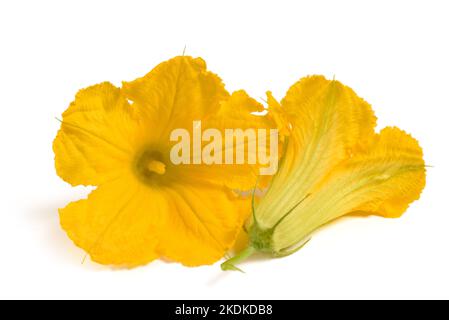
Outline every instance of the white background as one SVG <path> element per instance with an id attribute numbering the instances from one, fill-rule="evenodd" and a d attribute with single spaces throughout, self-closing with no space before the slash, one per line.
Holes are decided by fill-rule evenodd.
<path id="1" fill-rule="evenodd" d="M 229 1 L 37 1 L 17 1 L 0 1 L 0 137 L 1 141 L 0 260 L 0 298 L 262 298 L 266 299 L 297 298 L 449 298 L 449 167 L 448 138 L 449 10 L 446 1 Z M 118 271 L 89 262 L 82 264 L 83 252 L 74 246 L 59 227 L 57 209 L 87 194 L 88 190 L 70 187 L 55 175 L 51 145 L 60 124 L 56 120 L 72 100 L 78 89 L 107 80 L 117 84 L 144 75 L 160 62 L 182 53 L 185 45 L 187 54 L 204 57 L 210 69 L 221 76 L 230 91 L 245 88 L 253 97 L 262 98 L 268 88 L 280 99 L 291 84 L 304 75 L 318 73 L 341 80 L 372 104 L 379 119 L 379 126 L 396 125 L 413 134 L 424 147 L 426 163 L 435 167 L 428 169 L 428 183 L 420 201 L 413 204 L 401 219 L 361 218 L 345 219 L 317 233 L 306 247 L 295 255 L 283 259 L 251 262 L 243 266 L 247 273 L 221 273 L 219 265 L 189 269 L 173 263 L 158 262 L 130 271 Z"/>

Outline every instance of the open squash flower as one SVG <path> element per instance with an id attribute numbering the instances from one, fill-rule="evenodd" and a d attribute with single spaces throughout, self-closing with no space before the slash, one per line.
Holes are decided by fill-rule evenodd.
<path id="1" fill-rule="evenodd" d="M 63 228 L 74 242 L 88 253 L 94 261 L 104 264 L 130 267 L 144 264 L 161 257 L 190 266 L 210 264 L 220 259 L 233 244 L 250 210 L 250 199 L 240 199 L 232 190 L 249 190 L 254 185 L 258 172 L 258 165 L 198 165 L 173 164 L 170 160 L 170 151 L 174 143 L 169 140 L 173 129 L 184 128 L 191 132 L 193 121 L 202 121 L 203 128 L 270 128 L 274 126 L 267 117 L 255 116 L 253 112 L 262 111 L 263 107 L 241 90 L 230 95 L 216 75 L 206 70 L 205 62 L 201 59 L 181 56 L 160 64 L 147 75 L 132 82 L 125 82 L 121 88 L 105 82 L 79 91 L 74 101 L 64 113 L 60 129 L 54 142 L 55 162 L 58 175 L 72 185 L 90 185 L 98 187 L 85 199 L 71 203 L 65 208 L 60 210 L 60 220 Z"/>
<path id="2" fill-rule="evenodd" d="M 374 131 L 376 120 L 370 105 L 360 98 L 348 87 L 336 81 L 329 81 L 321 76 L 313 76 L 302 79 L 292 86 L 280 104 L 268 92 L 268 101 L 270 112 L 282 130 L 288 134 L 287 140 L 279 170 L 273 179 L 268 191 L 257 206 L 253 206 L 253 214 L 246 226 L 249 237 L 248 247 L 233 258 L 222 264 L 224 270 L 239 270 L 235 265 L 256 252 L 263 252 L 276 257 L 291 254 L 303 246 L 314 231 L 331 221 L 348 214 L 378 215 L 391 218 L 401 216 L 411 202 L 418 199 L 425 185 L 425 167 L 422 150 L 414 138 L 395 127 L 386 127 L 378 133 Z"/>

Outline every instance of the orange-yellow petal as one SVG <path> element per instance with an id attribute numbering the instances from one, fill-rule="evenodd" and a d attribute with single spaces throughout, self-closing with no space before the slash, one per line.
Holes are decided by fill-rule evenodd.
<path id="1" fill-rule="evenodd" d="M 271 91 L 267 91 L 267 102 L 269 107 L 269 111 L 268 116 L 273 120 L 282 137 L 290 136 L 292 127 L 291 124 L 292 120 L 294 120 L 287 112 L 287 110 L 281 106 L 279 102 L 274 98 Z"/>
<path id="2" fill-rule="evenodd" d="M 214 263 L 220 259 L 234 244 L 241 229 L 243 222 L 248 216 L 250 212 L 250 202 L 244 199 L 240 199 L 223 189 L 210 188 L 206 185 L 188 186 L 179 184 L 167 190 L 167 194 L 170 198 L 170 215 L 162 231 L 159 248 L 161 255 L 171 260 L 180 262 L 188 266 L 195 266 Z"/>
<path id="3" fill-rule="evenodd" d="M 202 131 L 212 128 L 219 130 L 222 138 L 222 146 L 217 154 L 222 160 L 222 164 L 213 164 L 187 165 L 184 170 L 185 178 L 194 181 L 216 185 L 220 187 L 224 186 L 236 190 L 253 190 L 258 177 L 261 173 L 261 168 L 266 168 L 270 166 L 267 158 L 262 162 L 258 152 L 262 152 L 268 157 L 273 156 L 277 162 L 281 148 L 274 121 L 268 116 L 254 114 L 264 110 L 263 106 L 252 98 L 245 92 L 241 90 L 233 93 L 229 99 L 222 102 L 217 113 L 208 115 L 202 124 Z M 232 146 L 226 145 L 226 131 L 230 129 L 237 133 L 247 134 L 242 141 L 234 137 L 228 140 L 232 142 Z M 259 186 L 266 186 L 271 179 L 270 174 L 259 178 Z M 244 163 L 237 164 L 238 147 L 243 151 Z M 266 139 L 264 149 L 258 147 L 262 136 Z M 229 151 L 233 160 L 233 164 L 226 163 L 226 158 Z M 203 141 L 202 148 L 206 146 L 211 141 Z M 272 151 L 273 144 L 277 146 L 276 151 Z"/>
<path id="4" fill-rule="evenodd" d="M 356 191 L 359 200 L 364 199 L 350 210 L 392 218 L 401 216 L 406 210 L 410 203 L 418 199 L 425 185 L 426 173 L 422 150 L 417 141 L 410 135 L 395 127 L 387 127 L 382 130 L 369 150 L 354 156 L 343 167 L 345 171 L 351 172 L 351 179 L 357 174 L 358 177 L 370 177 L 364 186 Z"/>
<path id="5" fill-rule="evenodd" d="M 225 90 L 224 85 L 218 76 L 207 70 L 205 61 L 200 58 L 194 58 L 187 56 L 179 56 L 160 64 L 145 76 L 130 82 L 124 82 L 122 90 L 128 99 L 149 118 L 151 124 L 161 123 L 165 129 L 161 137 L 168 137 L 171 130 L 184 127 L 191 128 L 193 120 L 200 120 L 209 115 L 218 111 L 221 101 L 228 99 L 229 93 Z"/>
<path id="6" fill-rule="evenodd" d="M 177 184 L 168 186 L 153 188 L 138 183 L 131 177 L 123 177 L 100 187 L 91 193 L 88 198 L 70 204 L 65 208 L 60 210 L 61 225 L 73 241 L 90 255 L 93 261 L 103 264 L 131 267 L 145 264 L 159 257 L 164 257 L 188 266 L 197 266 L 216 262 L 231 248 L 235 241 L 243 223 L 250 211 L 248 201 L 237 198 L 225 190 L 211 189 L 206 186 L 193 186 Z"/>
<path id="7" fill-rule="evenodd" d="M 85 250 L 90 256 L 92 260 L 102 264 L 129 267 L 145 264 L 159 257 L 157 250 L 161 230 L 160 226 L 165 223 L 169 210 L 164 195 L 160 192 L 137 183 L 133 177 L 123 177 L 99 187 L 90 194 L 88 198 L 71 203 L 66 207 L 60 210 L 60 217 L 61 225 L 75 244 Z"/>
<path id="8" fill-rule="evenodd" d="M 355 154 L 335 167 L 326 179 L 311 192 L 309 197 L 277 227 L 273 237 L 277 250 L 287 247 L 293 243 L 299 242 L 320 226 L 347 214 L 360 213 L 383 216 L 392 218 L 401 216 L 411 203 L 418 199 L 425 185 L 425 166 L 422 151 L 417 141 L 409 135 L 395 127 L 387 127 L 378 134 L 367 150 Z M 285 236 L 294 234 L 296 237 Z"/>
<path id="9" fill-rule="evenodd" d="M 273 211 L 287 212 L 291 207 L 290 198 L 298 201 L 306 196 L 314 187 L 322 181 L 333 167 L 352 153 L 362 149 L 370 142 L 374 135 L 374 128 L 376 120 L 370 105 L 356 95 L 353 90 L 337 81 L 326 80 L 323 76 L 310 76 L 302 79 L 291 87 L 282 101 L 280 106 L 276 105 L 274 98 L 270 98 L 270 108 L 281 109 L 285 119 L 290 121 L 292 129 L 287 139 L 281 166 L 270 187 L 271 191 L 263 199 L 258 212 L 261 220 L 265 218 L 268 225 L 272 225 L 276 222 L 270 218 Z M 285 206 L 279 207 L 279 203 L 274 197 L 286 190 Z"/>
<path id="10" fill-rule="evenodd" d="M 63 114 L 61 127 L 53 144 L 56 170 L 60 177 L 73 185 L 98 185 L 117 176 L 130 169 L 131 158 L 133 154 L 133 147 L 132 142 L 137 119 L 135 113 L 126 100 L 121 94 L 120 89 L 106 82 L 79 91 L 75 99 Z"/>

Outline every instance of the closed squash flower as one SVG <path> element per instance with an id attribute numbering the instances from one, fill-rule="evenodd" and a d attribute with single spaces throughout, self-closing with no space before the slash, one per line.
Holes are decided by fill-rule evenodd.
<path id="1" fill-rule="evenodd" d="M 356 213 L 394 218 L 402 215 L 412 201 L 418 199 L 425 185 L 425 167 L 422 151 L 417 141 L 408 134 L 395 127 L 386 127 L 378 133 L 374 131 L 376 120 L 370 105 L 356 95 L 353 90 L 336 81 L 330 81 L 321 76 L 312 76 L 301 80 L 290 88 L 285 98 L 279 103 L 268 93 L 270 113 L 287 135 L 285 149 L 278 172 L 275 176 L 266 194 L 258 204 L 253 206 L 253 215 L 246 227 L 249 237 L 249 243 L 246 249 L 235 257 L 221 265 L 224 270 L 238 269 L 234 265 L 256 252 L 263 252 L 273 256 L 282 256 L 291 254 L 307 242 L 313 232 L 329 222 L 346 215 Z"/>

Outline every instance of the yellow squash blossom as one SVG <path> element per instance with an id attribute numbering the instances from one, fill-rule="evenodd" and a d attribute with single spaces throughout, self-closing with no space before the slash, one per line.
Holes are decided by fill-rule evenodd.
<path id="1" fill-rule="evenodd" d="M 216 75 L 206 70 L 205 62 L 201 59 L 182 56 L 162 63 L 145 76 L 131 82 L 125 82 L 121 88 L 105 82 L 79 91 L 74 101 L 64 113 L 60 129 L 54 142 L 55 162 L 58 175 L 72 185 L 90 185 L 98 187 L 85 199 L 71 203 L 59 212 L 61 225 L 75 244 L 84 249 L 97 263 L 130 267 L 145 264 L 159 257 L 163 257 L 190 266 L 210 264 L 220 259 L 227 250 L 232 247 L 244 221 L 250 211 L 248 205 L 250 201 L 238 198 L 232 190 L 248 190 L 255 182 L 258 172 L 256 165 L 174 165 L 170 160 L 170 150 L 174 143 L 169 141 L 172 129 L 183 128 L 191 131 L 193 121 L 203 121 L 203 127 L 226 128 L 267 128 L 272 126 L 267 117 L 254 116 L 253 112 L 262 111 L 263 107 L 241 90 L 230 95 Z"/>
<path id="2" fill-rule="evenodd" d="M 262 200 L 253 210 L 253 215 L 246 227 L 249 237 L 248 247 L 235 257 L 221 265 L 224 270 L 238 269 L 234 265 L 257 251 L 267 253 L 273 256 L 281 256 L 293 253 L 308 241 L 312 232 L 329 222 L 348 214 L 358 213 L 388 217 L 399 217 L 414 200 L 418 199 L 425 184 L 425 167 L 422 150 L 414 138 L 395 127 L 386 127 L 378 133 L 374 131 L 376 120 L 370 105 L 360 98 L 348 87 L 336 81 L 329 81 L 321 76 L 313 76 L 302 79 L 290 88 L 285 98 L 279 103 L 268 93 L 269 108 L 274 118 L 284 132 L 288 132 L 287 142 L 279 170 Z"/>

